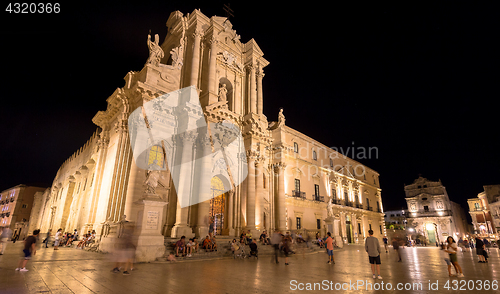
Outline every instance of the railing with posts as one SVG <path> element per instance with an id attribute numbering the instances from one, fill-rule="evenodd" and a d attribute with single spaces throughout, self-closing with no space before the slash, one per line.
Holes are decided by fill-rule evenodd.
<path id="1" fill-rule="evenodd" d="M 305 196 L 305 192 L 298 191 L 296 190 L 292 190 L 292 197 L 304 199 L 306 198 Z"/>
<path id="2" fill-rule="evenodd" d="M 321 196 L 313 194 L 313 200 L 316 201 L 324 202 L 324 196 Z"/>
<path id="3" fill-rule="evenodd" d="M 344 204 L 344 201 L 340 199 L 332 199 L 332 202 L 333 204 L 342 205 Z"/>
<path id="4" fill-rule="evenodd" d="M 358 201 L 355 205 L 356 208 L 362 209 L 363 207 L 364 206 L 360 203 Z"/>
<path id="5" fill-rule="evenodd" d="M 372 211 L 373 211 L 373 207 L 369 206 L 367 206 L 367 210 Z"/>

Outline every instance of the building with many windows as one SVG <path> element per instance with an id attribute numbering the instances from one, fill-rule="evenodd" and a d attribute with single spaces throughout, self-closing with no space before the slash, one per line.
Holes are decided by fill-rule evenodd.
<path id="1" fill-rule="evenodd" d="M 482 187 L 485 189 L 475 198 L 468 199 L 469 210 L 472 220 L 473 229 L 475 234 L 479 234 L 483 237 L 491 237 L 496 238 L 499 230 L 500 230 L 500 185 L 486 185 Z"/>
<path id="2" fill-rule="evenodd" d="M 456 239 L 466 235 L 468 226 L 464 209 L 458 204 L 450 200 L 445 188 L 440 181 L 431 181 L 421 176 L 411 184 L 405 186 L 406 199 L 408 208 L 407 221 L 408 225 L 414 228 L 417 234 L 424 235 L 429 243 L 444 242 L 447 236 L 452 236 Z"/>
<path id="3" fill-rule="evenodd" d="M 131 71 L 125 77 L 125 85 L 114 92 L 107 100 L 107 109 L 97 113 L 92 120 L 99 128 L 84 145 L 61 165 L 48 192 L 40 195 L 40 211 L 33 215 L 42 232 L 63 228 L 66 232 L 77 228 L 80 232 L 96 229 L 100 248 L 105 251 L 111 248 L 114 241 L 121 236 L 124 226 L 136 223 L 137 261 L 153 260 L 164 253 L 164 238 L 206 236 L 212 221 L 216 235 L 237 236 L 244 230 L 251 230 L 256 237 L 264 230 L 297 231 L 309 234 L 332 232 L 339 244 L 361 242 L 371 228 L 380 239 L 384 231 L 383 208 L 378 173 L 371 169 L 286 125 L 283 110 L 279 111 L 277 121 L 269 121 L 263 113 L 263 87 L 264 69 L 269 63 L 254 38 L 244 43 L 232 27 L 231 22 L 224 17 L 207 17 L 198 10 L 186 15 L 178 11 L 172 13 L 167 21 L 168 32 L 163 42 L 149 36 L 147 43 L 151 54 L 141 71 Z M 131 144 L 136 139 L 129 136 L 129 117 L 131 112 L 165 94 L 175 91 L 194 91 L 198 92 L 204 118 L 208 125 L 226 121 L 236 125 L 244 138 L 245 151 L 237 157 L 248 165 L 248 175 L 240 185 L 233 185 L 231 177 L 218 166 L 213 168 L 209 177 L 198 179 L 183 173 L 182 179 L 190 182 L 205 181 L 210 185 L 213 199 L 185 207 L 180 204 L 178 194 L 184 195 L 187 191 L 176 191 L 171 171 L 167 170 L 150 172 L 140 168 L 132 155 Z M 176 146 L 160 143 L 151 145 L 141 160 L 162 167 L 173 158 L 167 157 L 166 149 L 180 157 L 189 159 L 199 155 L 198 144 L 210 144 L 212 140 L 205 134 L 194 132 L 180 136 Z M 161 118 L 175 134 L 180 133 L 176 114 L 185 114 L 189 119 L 195 102 L 191 100 L 181 107 L 171 108 L 164 106 Z"/>
<path id="4" fill-rule="evenodd" d="M 28 186 L 22 184 L 5 190 L 0 193 L 0 227 L 9 227 L 12 231 L 14 235 L 18 235 L 21 240 L 28 234 L 28 222 L 32 208 L 35 193 L 43 191 L 47 188 Z"/>

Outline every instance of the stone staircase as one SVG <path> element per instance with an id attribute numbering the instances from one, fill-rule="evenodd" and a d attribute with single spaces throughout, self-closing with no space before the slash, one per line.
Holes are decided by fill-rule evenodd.
<path id="1" fill-rule="evenodd" d="M 198 252 L 193 253 L 191 257 L 184 257 L 180 256 L 175 258 L 177 262 L 215 259 L 230 258 L 234 258 L 233 252 L 231 250 L 231 243 L 234 237 L 224 236 L 217 236 L 217 245 L 218 247 L 217 251 L 207 252 L 203 249 L 199 248 Z M 298 254 L 326 253 L 324 248 L 321 248 L 315 244 L 310 245 L 310 249 L 306 248 L 305 244 L 298 245 L 294 245 L 292 249 Z M 176 238 L 165 238 L 166 251 L 164 256 L 156 259 L 157 262 L 167 262 L 167 256 L 173 251 L 175 255 L 174 244 L 180 239 Z M 274 248 L 270 245 L 263 245 L 258 241 L 258 256 L 270 256 L 274 254 Z M 249 245 L 245 245 L 244 252 L 248 255 L 250 251 Z M 341 250 L 340 248 L 336 248 L 335 251 Z"/>

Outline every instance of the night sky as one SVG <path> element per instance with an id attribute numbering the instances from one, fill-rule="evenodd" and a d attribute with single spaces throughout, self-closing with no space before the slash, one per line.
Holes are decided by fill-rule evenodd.
<path id="1" fill-rule="evenodd" d="M 381 4 L 351 3 L 350 7 L 290 1 L 290 5 L 277 7 L 266 4 L 251 7 L 238 3 L 230 3 L 235 15 L 231 22 L 244 43 L 254 37 L 270 64 L 264 69 L 264 112 L 270 121 L 277 120 L 279 108 L 283 107 L 287 125 L 329 146 L 339 149 L 377 147 L 378 156 L 367 159 L 353 158 L 379 172 L 385 210 L 406 208 L 404 185 L 412 183 L 420 174 L 431 180 L 441 179 L 451 199 L 467 209 L 467 198 L 476 197 L 483 185 L 500 184 L 498 83 L 499 57 L 499 25 L 498 8 L 481 3 L 467 4 L 459 2 Z M 109 4 L 72 1 L 76 4 L 62 4 L 60 14 L 12 14 L 2 11 L 3 24 L 0 28 L 3 56 L 0 128 L 0 160 L 1 166 L 0 191 L 22 183 L 50 186 L 60 164 L 88 140 L 97 127 L 90 121 L 97 111 L 106 110 L 106 99 L 115 89 L 124 85 L 123 77 L 130 71 L 140 71 L 149 55 L 146 40 L 149 29 L 163 40 L 167 34 L 166 22 L 171 12 L 178 10 L 185 14 L 198 8 L 207 16 L 224 16 L 223 2 L 192 4 L 188 1 L 163 1 L 151 5 L 138 0 L 134 5 L 121 3 Z"/>

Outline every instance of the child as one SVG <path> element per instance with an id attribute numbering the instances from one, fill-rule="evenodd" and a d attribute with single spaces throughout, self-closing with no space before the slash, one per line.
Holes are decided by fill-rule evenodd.
<path id="1" fill-rule="evenodd" d="M 167 258 L 167 261 L 175 262 L 176 260 L 175 256 L 173 251 L 172 250 Z"/>
<path id="2" fill-rule="evenodd" d="M 449 274 L 449 277 L 453 277 L 456 276 L 451 273 L 451 266 L 452 264 L 449 258 L 449 254 L 446 251 L 446 245 L 444 244 L 441 245 L 441 250 L 445 250 L 444 251 L 446 255 L 444 259 L 445 263 L 446 262 Z M 456 268 L 455 269 L 456 271 Z"/>

